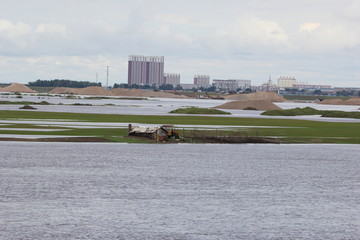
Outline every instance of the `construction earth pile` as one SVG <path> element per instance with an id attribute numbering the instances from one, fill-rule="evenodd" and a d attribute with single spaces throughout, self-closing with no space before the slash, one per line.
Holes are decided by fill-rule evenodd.
<path id="1" fill-rule="evenodd" d="M 280 110 L 282 109 L 273 103 L 274 102 L 282 102 L 286 101 L 283 97 L 274 92 L 255 92 L 257 93 L 245 94 L 241 94 L 231 95 L 225 96 L 225 99 L 232 100 L 238 100 L 226 103 L 216 107 L 214 108 L 224 109 L 257 110 Z"/>
<path id="2" fill-rule="evenodd" d="M 327 99 L 320 102 L 318 103 L 320 104 L 337 105 L 360 105 L 360 98 L 354 97 L 347 100 L 337 99 Z"/>
<path id="3" fill-rule="evenodd" d="M 283 98 L 283 97 L 274 92 L 258 92 L 254 93 L 246 94 L 242 94 L 228 95 L 224 97 L 224 98 L 228 100 L 267 100 L 271 102 L 283 102 L 287 100 Z"/>
<path id="4" fill-rule="evenodd" d="M 239 101 L 234 101 L 223 104 L 216 107 L 214 108 L 225 109 L 230 109 L 249 110 L 280 110 L 282 109 L 270 101 L 268 100 L 241 100 Z"/>
<path id="5" fill-rule="evenodd" d="M 25 84 L 12 83 L 11 85 L 3 88 L 0 88 L 0 91 L 3 92 L 11 92 L 28 93 L 37 93 L 37 92 L 24 85 Z"/>

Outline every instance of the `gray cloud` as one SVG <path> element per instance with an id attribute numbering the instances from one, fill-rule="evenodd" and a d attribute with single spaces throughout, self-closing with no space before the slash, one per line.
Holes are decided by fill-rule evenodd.
<path id="1" fill-rule="evenodd" d="M 250 79 L 259 84 L 266 80 L 269 74 L 274 76 L 285 75 L 294 75 L 301 80 L 317 83 L 327 83 L 335 85 L 350 84 L 358 87 L 360 78 L 358 58 L 360 51 L 360 19 L 357 14 L 360 9 L 360 4 L 355 0 L 343 0 L 291 1 L 277 0 L 263 1 L 257 0 L 237 1 L 233 0 L 217 1 L 169 1 L 163 0 L 147 1 L 143 0 L 125 1 L 66 0 L 62 1 L 44 0 L 25 1 L 19 0 L 5 1 L 0 11 L 0 81 L 30 81 L 29 77 L 50 78 L 62 75 L 81 80 L 92 78 L 97 71 L 103 71 L 105 65 L 111 65 L 114 81 L 126 81 L 126 62 L 128 54 L 162 55 L 166 56 L 166 72 L 180 72 L 185 80 L 189 82 L 194 74 L 205 73 L 217 78 L 241 78 Z M 11 70 L 14 66 L 22 71 Z"/>

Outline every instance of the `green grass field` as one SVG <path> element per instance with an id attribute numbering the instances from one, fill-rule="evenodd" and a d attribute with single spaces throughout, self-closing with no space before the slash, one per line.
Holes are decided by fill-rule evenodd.
<path id="1" fill-rule="evenodd" d="M 231 113 L 220 110 L 211 108 L 202 108 L 194 107 L 191 107 L 187 108 L 180 108 L 172 111 L 169 113 L 184 114 L 206 114 L 223 115 L 231 115 L 229 114 Z"/>
<path id="2" fill-rule="evenodd" d="M 360 119 L 360 112 L 353 112 L 337 111 L 321 110 L 317 110 L 313 108 L 309 107 L 304 107 L 306 108 L 297 108 L 281 110 L 269 110 L 262 113 L 261 115 L 276 116 L 288 116 L 309 115 L 321 115 L 322 117 L 343 118 L 351 118 Z"/>
<path id="3" fill-rule="evenodd" d="M 360 144 L 360 123 L 325 122 L 287 119 L 240 118 L 231 117 L 209 116 L 150 116 L 128 115 L 96 114 L 65 113 L 47 112 L 7 111 L 6 111 L 0 111 L 0 120 L 12 120 L 16 119 L 29 120 L 35 119 L 42 120 L 56 120 L 60 121 L 69 120 L 74 121 L 114 123 L 138 123 L 143 125 L 150 124 L 156 124 L 161 125 L 165 124 L 182 125 L 218 125 L 220 130 L 229 133 L 234 131 L 224 130 L 228 126 L 238 126 L 235 130 L 243 133 L 249 136 L 264 136 L 281 138 L 281 142 L 286 143 L 353 143 Z M 143 142 L 142 140 L 126 138 L 127 130 L 123 128 L 116 129 L 112 128 L 84 128 L 78 129 L 69 127 L 64 131 L 49 132 L 31 131 L 16 131 L 15 128 L 40 128 L 38 126 L 27 124 L 14 124 L 10 126 L 15 130 L 0 130 L 0 134 L 17 134 L 75 136 L 95 136 L 118 142 Z M 179 132 L 186 133 L 192 130 L 190 128 Z M 58 128 L 53 125 L 48 128 Z"/>

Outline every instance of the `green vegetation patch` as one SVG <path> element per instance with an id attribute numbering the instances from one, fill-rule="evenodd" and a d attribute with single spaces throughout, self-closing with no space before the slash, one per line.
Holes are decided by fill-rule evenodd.
<path id="1" fill-rule="evenodd" d="M 276 116 L 289 116 L 306 115 L 319 115 L 323 114 L 324 111 L 317 110 L 313 108 L 309 107 L 304 107 L 306 108 L 298 108 L 282 110 L 269 110 L 262 113 L 261 115 Z"/>
<path id="2" fill-rule="evenodd" d="M 0 104 L 22 105 L 50 105 L 50 103 L 46 101 L 37 102 L 25 101 L 0 101 Z"/>
<path id="3" fill-rule="evenodd" d="M 269 110 L 262 113 L 261 115 L 274 116 L 287 116 L 308 115 L 321 115 L 321 117 L 325 117 L 344 118 L 351 118 L 360 119 L 360 112 L 351 112 L 337 111 L 317 110 L 313 108 L 309 107 L 304 107 L 306 108 L 298 108 L 282 110 Z"/>
<path id="4" fill-rule="evenodd" d="M 189 108 L 182 108 L 171 111 L 170 113 L 185 114 L 211 114 L 226 115 L 230 115 L 231 113 L 223 111 L 217 109 L 207 108 L 203 108 L 191 107 Z"/>
<path id="5" fill-rule="evenodd" d="M 360 119 L 360 112 L 352 112 L 336 111 L 324 111 L 324 114 L 323 112 L 322 117 L 327 117 L 344 118 L 353 118 Z"/>

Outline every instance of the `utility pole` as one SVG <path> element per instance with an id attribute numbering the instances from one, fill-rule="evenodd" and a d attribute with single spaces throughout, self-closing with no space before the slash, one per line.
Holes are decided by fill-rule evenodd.
<path id="1" fill-rule="evenodd" d="M 98 72 L 96 72 L 96 83 L 98 83 Z"/>
<path id="2" fill-rule="evenodd" d="M 107 66 L 107 78 L 106 85 L 108 88 L 108 84 L 109 72 L 109 66 Z"/>

